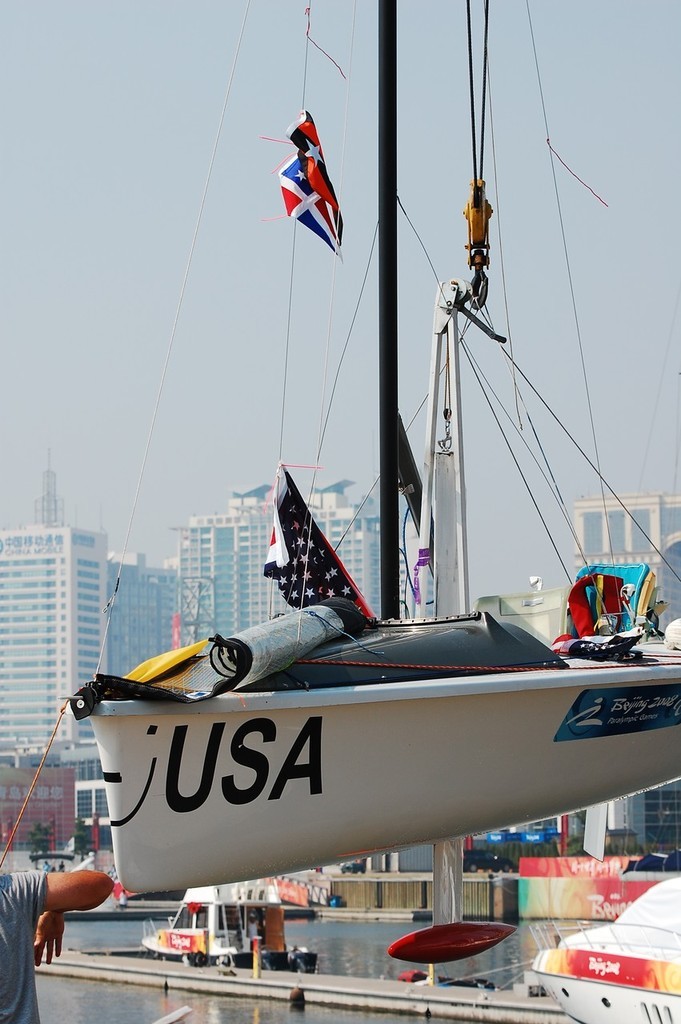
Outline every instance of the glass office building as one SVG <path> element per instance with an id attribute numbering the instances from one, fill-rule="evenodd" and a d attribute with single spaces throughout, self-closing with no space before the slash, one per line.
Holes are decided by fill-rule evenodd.
<path id="1" fill-rule="evenodd" d="M 114 594 L 117 578 L 120 572 L 120 583 L 111 615 L 106 644 L 106 669 L 110 674 L 124 675 L 137 665 L 155 655 L 173 647 L 173 618 L 176 608 L 177 573 L 174 568 L 156 568 L 147 566 L 145 554 L 127 553 L 121 563 L 121 556 L 110 552 L 108 562 L 108 594 Z"/>
<path id="2" fill-rule="evenodd" d="M 0 531 L 0 750 L 44 746 L 51 734 L 64 699 L 92 676 L 98 665 L 103 636 L 104 618 L 101 613 L 106 599 L 106 534 L 41 523 L 32 526 Z M 64 715 L 59 734 L 59 740 L 75 740 L 91 733 L 88 725 L 80 727 L 70 715 Z"/>

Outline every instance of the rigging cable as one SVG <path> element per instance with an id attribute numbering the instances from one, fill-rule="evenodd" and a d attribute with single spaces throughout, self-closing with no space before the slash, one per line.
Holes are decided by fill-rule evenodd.
<path id="1" fill-rule="evenodd" d="M 97 665 L 96 674 L 100 672 L 113 610 L 120 585 L 123 566 L 127 552 L 142 485 L 173 347 L 203 215 L 208 191 L 230 96 L 243 37 L 252 0 L 246 0 L 246 3 L 235 50 L 217 130 L 209 162 L 208 170 L 200 202 L 198 214 L 190 246 L 162 371 L 144 450 L 121 557 L 113 591 L 103 611 L 106 616 L 106 623 Z"/>
<path id="2" fill-rule="evenodd" d="M 290 353 L 293 298 L 293 286 L 295 271 L 295 262 L 297 231 L 297 224 L 294 220 L 291 245 L 288 303 L 285 335 L 284 354 L 284 364 L 282 378 L 282 391 L 279 440 L 279 463 L 283 457 L 283 444 L 285 424 L 285 415 L 288 385 L 288 374 Z"/>
<path id="3" fill-rule="evenodd" d="M 499 180 L 496 151 L 491 80 L 488 67 L 486 76 L 489 94 L 489 106 L 490 128 L 494 182 L 495 206 L 497 212 L 496 223 L 497 242 L 499 253 L 499 262 L 501 278 L 505 325 L 509 352 L 512 358 L 511 363 L 511 373 L 512 385 L 515 398 L 515 408 L 519 431 L 523 429 L 521 413 L 513 360 L 514 352 L 512 332 L 510 322 L 510 314 L 508 302 L 508 294 L 505 265 L 501 219 L 501 204 L 499 190 Z"/>
<path id="4" fill-rule="evenodd" d="M 445 300 L 445 295 L 440 277 L 438 275 L 428 251 L 420 235 L 408 214 L 398 194 L 396 198 L 399 206 L 422 249 L 437 285 L 439 289 L 441 298 Z"/>
<path id="5" fill-rule="evenodd" d="M 368 258 L 360 290 L 346 338 L 336 371 L 325 419 L 322 440 L 325 435 L 330 415 L 334 397 L 344 359 L 359 310 L 370 268 L 377 239 L 378 224 L 376 224 Z M 380 480 L 380 476 L 377 476 L 368 492 L 363 498 L 334 547 L 334 552 L 338 550 Z M 417 413 L 426 401 L 424 400 Z"/>
<path id="6" fill-rule="evenodd" d="M 466 1 L 469 86 L 470 120 L 471 127 L 473 178 L 474 182 L 484 178 L 483 168 L 484 158 L 484 146 L 486 107 L 486 88 L 488 56 L 489 0 L 484 1 L 483 56 L 481 114 L 481 122 L 479 146 L 479 175 L 478 171 L 478 156 L 477 149 L 475 100 L 473 54 L 471 4 L 471 0 Z"/>
<path id="7" fill-rule="evenodd" d="M 568 580 L 571 578 L 560 552 L 527 479 L 514 452 L 486 391 L 478 374 L 478 368 L 468 348 L 462 343 L 462 347 L 468 359 L 472 370 L 508 450 L 528 493 L 551 544 Z M 540 466 L 541 473 L 546 477 Z M 538 467 L 538 462 L 533 454 Z"/>
<path id="8" fill-rule="evenodd" d="M 518 365 L 516 363 L 516 370 L 527 384 L 537 398 L 594 472 L 599 473 L 598 468 L 573 436 L 569 432 L 562 421 L 553 411 Z M 616 501 L 631 521 L 636 524 L 642 535 L 669 569 L 676 580 L 681 584 L 681 577 L 650 537 L 637 522 L 632 512 L 630 511 L 604 477 L 600 475 L 600 480 L 602 485 Z M 510 358 L 509 353 L 504 353 L 506 358 Z"/>
<path id="9" fill-rule="evenodd" d="M 466 0 L 467 26 L 468 60 L 469 82 L 470 119 L 472 142 L 472 150 L 473 180 L 476 181 L 478 177 L 477 170 L 477 142 L 476 133 L 475 110 L 474 74 L 473 65 L 472 23 L 471 14 L 471 5 L 470 0 Z"/>
<path id="10" fill-rule="evenodd" d="M 600 485 L 604 512 L 606 511 L 606 501 L 603 478 L 601 472 L 599 450 L 589 386 L 580 325 L 578 314 L 565 228 L 552 148 L 549 146 L 551 169 L 561 234 L 573 314 L 583 378 L 596 465 L 596 470 Z M 550 138 L 547 115 L 535 41 L 529 0 L 525 0 L 533 54 L 546 136 Z M 611 558 L 614 562 L 608 517 L 606 513 L 604 517 Z"/>
<path id="11" fill-rule="evenodd" d="M 681 297 L 681 281 L 677 290 L 669 332 L 663 360 L 661 365 L 656 395 L 652 405 L 653 413 L 641 467 L 638 488 L 639 494 L 642 489 L 643 476 L 652 440 L 656 416 L 659 408 L 663 383 L 678 314 Z M 674 480 L 672 494 L 676 494 L 676 475 L 678 462 L 679 440 L 678 422 L 674 433 L 675 441 L 674 464 Z M 678 400 L 677 402 L 677 416 L 678 414 Z"/>
<path id="12" fill-rule="evenodd" d="M 484 27 L 483 58 L 482 83 L 481 116 L 480 143 L 480 178 L 484 180 L 484 152 L 485 138 L 486 116 L 486 99 L 488 79 L 488 39 L 489 17 L 489 0 L 485 0 Z"/>
<path id="13" fill-rule="evenodd" d="M 350 339 L 352 334 L 363 296 L 376 244 L 378 233 L 378 221 L 375 227 L 368 258 L 359 293 L 341 354 L 339 358 L 333 382 L 319 443 L 320 452 L 323 444 L 337 387 Z"/>
<path id="14" fill-rule="evenodd" d="M 373 483 L 364 497 L 355 510 L 353 515 L 346 526 L 334 550 L 338 549 L 349 532 L 373 492 L 378 485 L 380 480 L 380 473 L 374 479 Z M 407 433 L 413 425 L 416 419 L 426 404 L 428 398 L 427 393 L 419 404 L 405 427 Z"/>
<path id="15" fill-rule="evenodd" d="M 291 247 L 289 282 L 288 301 L 284 351 L 284 364 L 282 382 L 282 391 L 279 438 L 279 462 L 282 463 L 285 425 L 285 413 L 287 401 L 287 391 L 291 336 L 293 303 L 293 285 L 295 273 L 296 240 L 297 236 L 297 219 L 294 218 Z M 302 86 L 301 93 L 301 109 L 305 109 L 306 88 L 307 78 L 310 37 L 309 33 L 311 5 L 306 8 L 305 13 L 308 23 L 304 53 Z M 270 618 L 272 613 L 272 602 L 270 598 Z"/>
<path id="16" fill-rule="evenodd" d="M 548 486 L 577 545 L 581 549 L 578 536 L 571 520 L 557 482 L 533 425 L 532 420 L 526 407 L 525 412 L 546 467 L 542 468 L 539 458 L 532 450 L 520 427 L 515 423 L 469 349 L 462 341 L 462 347 L 479 387 L 519 473 L 548 537 L 568 580 L 571 580 L 571 576 L 564 562 L 546 521 L 536 501 L 527 479 L 512 448 L 499 418 L 492 405 L 488 392 L 493 395 L 499 407 L 508 419 Z"/>
<path id="17" fill-rule="evenodd" d="M 333 324 L 334 303 L 336 286 L 337 259 L 333 259 L 333 265 L 324 361 L 322 386 L 320 400 L 320 413 L 315 464 L 319 465 L 328 414 L 325 408 Z M 343 192 L 350 98 L 350 81 L 352 77 L 352 71 L 357 10 L 357 0 L 353 2 L 350 42 L 350 50 L 348 62 L 348 76 L 346 81 L 345 104 L 339 182 L 339 206 L 343 206 L 341 202 Z M 310 487 L 311 494 L 316 484 L 316 471 L 315 469 Z"/>
<path id="18" fill-rule="evenodd" d="M 466 0 L 469 80 L 469 92 L 473 174 L 468 202 L 463 212 L 468 224 L 468 266 L 475 271 L 471 285 L 474 308 L 481 309 L 486 303 L 488 284 L 485 270 L 489 265 L 489 222 L 493 211 L 486 198 L 483 168 L 487 86 L 488 54 L 489 0 L 485 0 L 484 9 L 482 92 L 481 107 L 481 130 L 479 144 L 479 162 L 477 148 L 473 61 L 471 2 Z"/>

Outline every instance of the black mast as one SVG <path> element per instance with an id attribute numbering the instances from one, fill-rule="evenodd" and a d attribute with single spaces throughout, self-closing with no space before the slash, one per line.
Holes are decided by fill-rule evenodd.
<path id="1" fill-rule="evenodd" d="M 379 0 L 378 32 L 379 36 L 378 130 L 379 232 L 379 337 L 380 501 L 381 612 L 382 618 L 400 618 L 399 583 L 398 403 L 397 343 L 398 331 L 397 298 L 397 28 L 396 0 Z"/>

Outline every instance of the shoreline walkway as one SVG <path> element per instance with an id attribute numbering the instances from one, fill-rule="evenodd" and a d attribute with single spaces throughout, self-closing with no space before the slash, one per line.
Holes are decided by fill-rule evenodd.
<path id="1" fill-rule="evenodd" d="M 569 1019 L 550 997 L 527 995 L 527 986 L 517 986 L 513 991 L 407 984 L 400 981 L 288 972 L 266 971 L 256 980 L 249 971 L 223 967 L 191 967 L 180 962 L 162 961 L 141 956 L 121 955 L 119 951 L 89 953 L 66 950 L 48 968 L 50 975 L 113 983 L 134 984 L 187 992 L 295 1002 L 297 993 L 302 992 L 304 1003 L 369 1011 L 417 1015 L 470 1022 L 494 1022 L 498 1024 L 569 1024 Z"/>

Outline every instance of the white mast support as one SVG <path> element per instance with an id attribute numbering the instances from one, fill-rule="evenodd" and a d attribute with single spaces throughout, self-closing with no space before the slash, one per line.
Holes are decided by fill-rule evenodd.
<path id="1" fill-rule="evenodd" d="M 452 446 L 435 452 L 434 490 L 435 494 L 435 545 L 434 560 L 435 608 L 437 616 L 462 614 L 470 611 L 463 438 L 460 384 L 460 359 L 458 317 L 456 311 L 447 321 L 446 344 L 452 381 L 451 396 L 451 435 L 446 439 Z"/>
<path id="2" fill-rule="evenodd" d="M 605 854 L 605 842 L 607 825 L 608 809 L 608 803 L 593 805 L 586 809 L 585 826 L 583 844 L 584 852 L 602 862 Z"/>
<path id="3" fill-rule="evenodd" d="M 441 293 L 438 287 L 435 307 L 427 408 L 427 424 L 423 471 L 423 479 L 419 539 L 419 564 L 416 570 L 419 574 L 420 601 L 415 599 L 414 606 L 414 617 L 425 617 L 430 583 L 430 576 L 427 556 L 430 552 L 431 522 L 433 498 L 434 452 L 436 443 L 437 417 L 441 356 L 443 336 L 437 326 L 441 318 L 437 303 Z"/>
<path id="4" fill-rule="evenodd" d="M 459 337 L 456 309 L 463 302 L 470 285 L 454 281 L 439 284 L 436 294 L 429 387 L 419 542 L 419 562 L 419 575 L 420 603 L 415 603 L 415 617 L 425 617 L 429 586 L 426 556 L 429 552 L 432 509 L 436 510 L 434 530 L 434 616 L 449 616 L 467 611 L 469 606 L 465 493 L 459 370 Z M 451 376 L 451 419 L 448 424 L 443 418 L 439 400 L 442 379 L 448 359 Z"/>
<path id="5" fill-rule="evenodd" d="M 433 846 L 433 918 L 433 925 L 452 923 L 463 919 L 463 856 L 464 842 L 463 838 L 438 841 Z"/>

